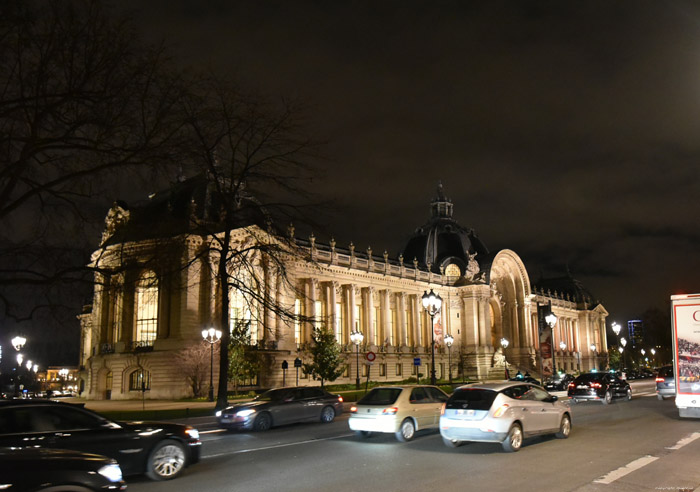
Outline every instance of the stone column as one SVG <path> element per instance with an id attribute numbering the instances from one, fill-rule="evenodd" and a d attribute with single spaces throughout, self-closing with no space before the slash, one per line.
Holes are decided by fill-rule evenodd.
<path id="1" fill-rule="evenodd" d="M 397 295 L 397 308 L 398 312 L 397 319 L 399 326 L 398 325 L 399 339 L 400 337 L 399 343 L 402 347 L 408 345 L 407 332 L 406 305 L 406 292 L 399 292 Z"/>

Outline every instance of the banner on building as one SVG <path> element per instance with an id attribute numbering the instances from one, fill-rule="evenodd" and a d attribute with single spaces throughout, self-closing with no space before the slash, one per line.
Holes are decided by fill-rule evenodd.
<path id="1" fill-rule="evenodd" d="M 544 379 L 553 375 L 552 339 L 552 330 L 547 324 L 545 320 L 546 316 L 551 313 L 551 305 L 537 305 L 539 339 L 540 345 L 541 368 L 542 378 Z"/>
<path id="2" fill-rule="evenodd" d="M 441 318 L 441 312 L 438 312 L 434 317 L 433 331 L 435 347 L 439 347 L 443 342 L 443 328 Z"/>

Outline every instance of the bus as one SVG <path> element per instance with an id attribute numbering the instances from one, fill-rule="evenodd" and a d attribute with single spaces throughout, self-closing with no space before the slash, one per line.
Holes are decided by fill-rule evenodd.
<path id="1" fill-rule="evenodd" d="M 676 383 L 676 396 L 675 400 L 680 417 L 700 418 L 700 294 L 671 295 L 672 332 L 674 363 L 674 375 Z"/>

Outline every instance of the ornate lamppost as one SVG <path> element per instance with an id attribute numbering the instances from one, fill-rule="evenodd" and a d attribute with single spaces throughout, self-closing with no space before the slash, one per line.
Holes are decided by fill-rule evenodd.
<path id="1" fill-rule="evenodd" d="M 553 329 L 556 324 L 558 317 L 550 310 L 549 314 L 545 315 L 545 322 L 549 328 L 551 332 L 551 343 L 552 365 L 552 380 L 556 372 L 555 350 L 554 341 L 555 343 L 555 338 Z M 542 376 L 544 380 L 544 373 Z"/>
<path id="2" fill-rule="evenodd" d="M 356 389 L 360 390 L 359 360 L 359 347 L 362 342 L 364 338 L 363 334 L 359 330 L 351 332 L 350 338 L 351 342 L 356 345 Z"/>
<path id="3" fill-rule="evenodd" d="M 445 346 L 446 344 L 448 351 L 448 365 L 449 383 L 452 384 L 451 361 L 451 347 L 454 341 L 454 338 L 449 334 L 444 337 Z"/>
<path id="4" fill-rule="evenodd" d="M 208 399 L 211 403 L 214 401 L 213 374 L 213 352 L 214 344 L 218 342 L 221 338 L 222 334 L 221 330 L 217 330 L 212 327 L 208 329 L 202 330 L 202 336 L 204 340 L 210 344 L 211 351 L 210 366 L 210 381 Z"/>
<path id="5" fill-rule="evenodd" d="M 432 289 L 431 289 L 429 294 L 426 290 L 422 298 L 422 305 L 429 315 L 431 320 L 430 332 L 431 334 L 431 384 L 436 386 L 435 360 L 435 356 L 434 349 L 435 351 L 434 334 L 434 318 L 440 311 L 442 304 L 442 298 L 434 293 Z"/>
<path id="6" fill-rule="evenodd" d="M 590 345 L 590 350 L 593 352 L 594 356 L 594 369 L 596 369 L 597 363 L 597 347 L 595 343 L 594 343 Z"/>
<path id="7" fill-rule="evenodd" d="M 567 345 L 562 339 L 559 344 L 560 351 L 562 352 L 562 359 L 564 354 L 563 354 L 567 347 Z"/>
<path id="8" fill-rule="evenodd" d="M 509 379 L 508 369 L 508 365 L 505 353 L 505 351 L 509 344 L 509 340 L 504 337 L 500 339 L 501 348 L 502 346 L 503 350 L 503 360 L 505 371 L 506 380 L 507 379 Z"/>
<path id="9" fill-rule="evenodd" d="M 622 337 L 620 339 L 620 344 L 623 349 L 626 347 L 627 342 L 626 338 Z M 622 365 L 623 365 L 625 369 L 627 365 L 626 362 L 626 352 L 623 357 Z"/>

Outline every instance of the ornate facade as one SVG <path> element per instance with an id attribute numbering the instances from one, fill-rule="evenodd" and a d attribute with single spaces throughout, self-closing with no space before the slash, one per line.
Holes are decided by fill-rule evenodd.
<path id="1" fill-rule="evenodd" d="M 569 276 L 540 282 L 535 288 L 521 259 L 511 249 L 490 253 L 473 230 L 461 227 L 452 217 L 453 205 L 439 186 L 429 221 L 417 230 L 398 259 L 355 249 L 352 243 L 346 248 L 338 247 L 334 240 L 322 245 L 312 236 L 307 239 L 294 237 L 293 227 L 289 232 L 293 244 L 305 253 L 289 257 L 285 269 L 289 285 L 264 261 L 258 262 L 266 293 L 280 305 L 308 321 L 289 320 L 273 310 L 241 302 L 235 290 L 229 294 L 231 320 L 246 320 L 253 343 L 271 362 L 252 384 L 261 389 L 295 381 L 294 359 L 305 359 L 314 326 L 323 322 L 332 327 L 347 359 L 347 370 L 338 382 L 354 382 L 358 372 L 357 353 L 375 352 L 376 358 L 370 366 L 360 357 L 359 377 L 376 381 L 401 380 L 417 376 L 426 381 L 430 375 L 431 339 L 435 344 L 435 368 L 438 379 L 470 380 L 503 379 L 503 367 L 494 367 L 494 356 L 504 337 L 509 342 L 504 352 L 511 369 L 541 375 L 538 306 L 550 306 L 558 318 L 553 330 L 556 368 L 570 372 L 606 366 L 607 354 L 605 335 L 606 309 Z M 81 364 L 87 398 L 140 399 L 142 389 L 147 389 L 145 398 L 175 398 L 189 396 L 189 386 L 173 362 L 173 353 L 201 340 L 201 330 L 214 323 L 218 296 L 213 271 L 214 257 L 202 260 L 200 253 L 211 238 L 174 230 L 166 244 L 159 239 L 166 229 L 156 214 L 192 214 L 197 207 L 196 182 L 177 191 L 187 199 L 174 200 L 175 192 L 156 195 L 148 206 L 130 211 L 121 203 L 109 212 L 102 246 L 93 256 L 93 264 L 99 268 L 92 307 L 81 316 L 82 334 Z M 443 298 L 443 305 L 432 326 L 420 298 L 431 289 Z M 232 230 L 232 240 L 240 244 L 261 239 L 266 233 L 255 225 Z M 148 220 L 159 220 L 159 234 L 118 233 Z M 157 259 L 142 269 L 124 269 L 120 267 L 146 256 Z M 351 343 L 350 334 L 358 330 L 365 336 L 359 348 Z M 299 370 L 299 384 L 317 384 Z M 454 338 L 453 346 L 446 348 L 443 337 L 448 334 Z M 282 362 L 287 361 L 290 369 L 284 374 Z"/>

